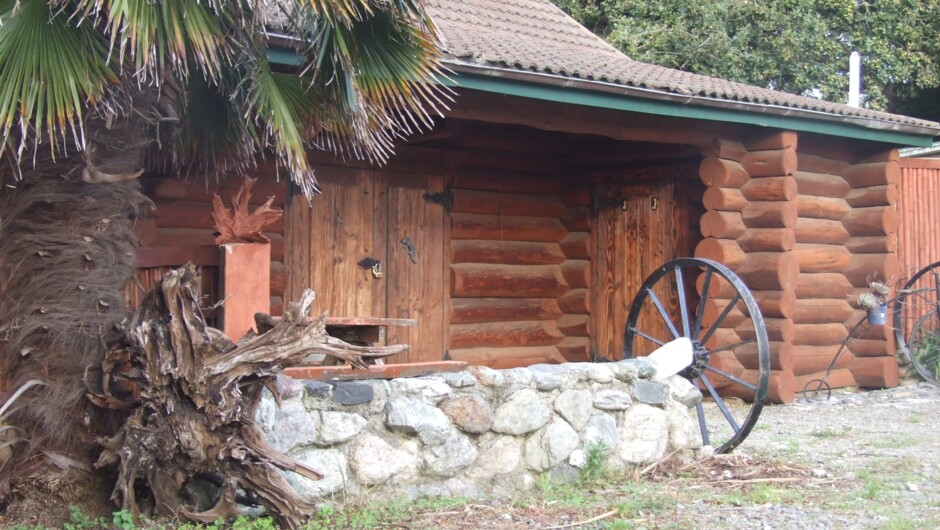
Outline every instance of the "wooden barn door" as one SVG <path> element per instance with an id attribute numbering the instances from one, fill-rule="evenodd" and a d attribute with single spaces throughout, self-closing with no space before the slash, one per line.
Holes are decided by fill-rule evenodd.
<path id="1" fill-rule="evenodd" d="M 680 200 L 682 192 L 678 181 L 671 180 L 643 185 L 619 183 L 595 186 L 595 207 L 597 211 L 595 226 L 595 251 L 593 285 L 596 295 L 593 311 L 596 355 L 613 359 L 621 359 L 624 329 L 631 304 L 640 287 L 651 272 L 669 260 L 687 254 L 687 237 L 688 223 Z M 639 327 L 645 330 L 654 330 L 662 337 L 667 328 L 659 315 L 650 312 L 640 316 Z M 677 293 L 673 292 L 656 293 L 671 310 L 676 310 Z"/>
<path id="2" fill-rule="evenodd" d="M 394 357 L 390 362 L 411 362 L 440 360 L 444 351 L 443 338 L 443 248 L 444 212 L 442 206 L 424 200 L 424 194 L 443 190 L 443 178 L 435 176 L 397 174 L 365 169 L 323 167 L 317 169 L 317 177 L 324 191 L 309 207 L 301 196 L 291 199 L 287 214 L 286 255 L 289 280 L 287 296 L 293 300 L 307 287 L 313 288 L 317 295 L 313 311 L 329 311 L 331 316 L 356 317 L 412 318 L 419 322 L 415 327 L 388 327 L 387 344 L 407 343 L 412 347 L 410 353 Z M 374 271 L 362 260 L 371 260 L 380 264 Z"/>

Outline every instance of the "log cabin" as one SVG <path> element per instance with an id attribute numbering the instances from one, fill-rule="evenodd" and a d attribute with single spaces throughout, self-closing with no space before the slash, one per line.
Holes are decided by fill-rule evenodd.
<path id="1" fill-rule="evenodd" d="M 937 123 L 802 97 L 632 61 L 544 0 L 439 0 L 429 9 L 440 32 L 454 100 L 432 130 L 401 141 L 392 160 L 382 167 L 314 152 L 322 194 L 308 204 L 265 163 L 258 163 L 255 200 L 274 195 L 285 211 L 284 219 L 271 227 L 270 302 L 274 314 L 308 287 L 317 291 L 316 309 L 338 316 L 415 319 L 417 326 L 387 329 L 387 342 L 412 345 L 396 362 L 456 360 L 498 368 L 620 357 L 627 309 L 642 281 L 658 266 L 675 257 L 695 256 L 719 260 L 740 275 L 759 300 L 772 343 L 771 398 L 788 402 L 806 382 L 821 375 L 862 312 L 855 299 L 873 274 L 890 280 L 900 273 L 897 255 L 899 146 L 927 146 L 940 131 Z M 204 292 L 218 296 L 212 255 L 211 192 L 231 197 L 241 178 L 209 184 L 166 178 L 145 178 L 145 189 L 157 206 L 156 217 L 142 225 L 141 276 L 144 285 L 183 257 L 205 267 Z M 899 377 L 890 330 L 876 325 L 844 352 L 827 381 L 833 386 L 896 386 Z M 729 361 L 740 371 L 749 368 L 744 354 Z M 380 262 L 381 274 L 360 263 Z M 721 333 L 735 335 L 732 318 Z"/>

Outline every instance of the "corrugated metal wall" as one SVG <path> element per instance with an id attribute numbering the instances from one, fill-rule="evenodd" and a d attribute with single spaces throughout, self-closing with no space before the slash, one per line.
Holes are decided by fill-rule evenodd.
<path id="1" fill-rule="evenodd" d="M 940 260 L 940 159 L 910 158 L 901 160 L 902 174 L 897 201 L 900 223 L 898 233 L 898 256 L 901 266 L 902 275 L 908 277 L 927 265 Z"/>

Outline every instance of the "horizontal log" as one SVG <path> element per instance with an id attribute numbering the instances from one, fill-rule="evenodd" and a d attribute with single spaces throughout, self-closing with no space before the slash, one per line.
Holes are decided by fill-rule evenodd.
<path id="1" fill-rule="evenodd" d="M 591 256 L 591 238 L 589 232 L 570 232 L 561 240 L 560 245 L 562 252 L 567 259 L 588 260 Z"/>
<path id="2" fill-rule="evenodd" d="M 739 163 L 735 161 L 713 157 L 707 157 L 702 160 L 699 169 L 699 175 L 701 180 L 706 186 L 713 187 L 741 188 L 750 178 L 750 176 L 745 168 Z"/>
<path id="3" fill-rule="evenodd" d="M 451 268 L 451 295 L 457 298 L 497 297 L 520 298 L 556 298 L 569 290 L 560 266 L 526 266 L 475 264 L 453 264 Z"/>
<path id="4" fill-rule="evenodd" d="M 739 189 L 717 187 L 713 186 L 708 188 L 703 195 L 702 201 L 705 208 L 709 210 L 730 211 L 742 211 L 747 204 L 747 200 Z"/>
<path id="5" fill-rule="evenodd" d="M 764 177 L 752 178 L 746 183 L 741 188 L 743 196 L 750 201 L 789 201 L 795 199 L 797 192 L 797 183 L 793 176 L 773 176 L 769 177 Z"/>
<path id="6" fill-rule="evenodd" d="M 863 357 L 889 357 L 893 359 L 896 351 L 893 341 L 873 339 L 852 339 L 849 344 L 849 348 L 856 358 Z"/>
<path id="7" fill-rule="evenodd" d="M 556 299 L 546 298 L 451 298 L 450 303 L 450 324 L 462 324 L 492 322 L 530 321 L 541 320 L 555 320 L 563 314 Z"/>
<path id="8" fill-rule="evenodd" d="M 853 313 L 853 309 L 849 303 L 844 300 L 830 299 L 798 299 L 791 317 L 796 324 L 820 324 L 845 322 Z"/>
<path id="9" fill-rule="evenodd" d="M 825 384 L 831 389 L 851 387 L 856 387 L 857 385 L 854 377 L 849 369 L 837 369 L 826 375 L 825 371 L 799 376 L 795 376 L 798 393 L 808 389 L 811 390 L 821 389 L 823 393 L 817 398 L 822 399 L 825 397 L 825 386 L 820 387 L 818 381 L 824 379 Z M 812 382 L 811 386 L 807 387 Z"/>
<path id="10" fill-rule="evenodd" d="M 723 264 L 732 269 L 737 269 L 745 260 L 745 253 L 734 240 L 706 237 L 699 242 L 696 247 L 694 253 L 694 257 L 713 260 Z"/>
<path id="11" fill-rule="evenodd" d="M 898 238 L 891 236 L 868 236 L 864 237 L 853 237 L 845 242 L 845 246 L 852 254 L 876 254 L 895 253 L 898 249 Z"/>
<path id="12" fill-rule="evenodd" d="M 770 368 L 773 370 L 792 370 L 793 364 L 795 359 L 793 345 L 787 342 L 772 341 L 768 344 L 770 351 Z M 757 370 L 759 367 L 759 357 L 757 344 L 752 343 L 740 347 L 735 350 L 735 355 L 743 367 L 748 370 Z"/>
<path id="13" fill-rule="evenodd" d="M 589 337 L 588 324 L 589 316 L 584 314 L 566 314 L 558 318 L 557 323 L 557 327 L 562 334 L 567 337 Z"/>
<path id="14" fill-rule="evenodd" d="M 745 261 L 735 272 L 751 290 L 786 290 L 796 283 L 800 271 L 798 258 L 792 252 L 772 253 L 757 252 L 747 254 Z"/>
<path id="15" fill-rule="evenodd" d="M 559 197 L 555 195 L 510 193 L 464 189 L 453 189 L 453 204 L 452 211 L 457 212 L 477 214 L 504 215 L 536 217 L 549 217 L 560 218 L 565 214 L 567 209 Z"/>
<path id="16" fill-rule="evenodd" d="M 749 151 L 770 150 L 789 148 L 797 149 L 798 135 L 795 131 L 776 131 L 771 133 L 759 134 L 749 138 L 745 143 Z"/>
<path id="17" fill-rule="evenodd" d="M 742 250 L 746 252 L 785 252 L 793 249 L 796 242 L 796 236 L 793 228 L 750 228 L 741 236 L 736 240 Z"/>
<path id="18" fill-rule="evenodd" d="M 561 189 L 561 181 L 557 179 L 547 178 L 517 171 L 503 171 L 495 169 L 480 167 L 464 167 L 455 172 L 453 183 L 454 188 L 482 190 L 526 194 L 557 194 Z"/>
<path id="19" fill-rule="evenodd" d="M 148 240 L 141 239 L 141 247 L 153 246 L 157 247 L 165 246 L 215 245 L 215 237 L 211 231 L 203 229 L 173 228 L 164 228 L 156 229 L 154 224 L 154 231 L 148 235 Z M 272 260 L 283 261 L 284 253 L 284 238 L 280 233 L 264 232 L 265 236 L 271 240 L 271 246 Z"/>
<path id="20" fill-rule="evenodd" d="M 830 323 L 812 324 L 802 323 L 800 324 L 795 324 L 794 330 L 793 343 L 796 345 L 835 346 L 841 343 L 847 336 L 847 332 L 843 323 Z"/>
<path id="21" fill-rule="evenodd" d="M 880 186 L 888 184 L 893 184 L 897 185 L 900 181 L 900 164 L 896 161 L 890 161 L 888 162 L 874 162 L 859 164 L 854 164 L 847 169 L 845 173 L 845 179 L 852 188 L 861 188 L 873 186 Z"/>
<path id="22" fill-rule="evenodd" d="M 796 385 L 793 371 L 787 370 L 771 370 L 769 379 L 768 390 L 768 401 L 774 403 L 791 403 L 795 399 Z M 738 385 L 729 385 L 721 392 L 731 397 L 739 397 L 746 400 L 753 399 L 754 393 Z M 745 370 L 738 375 L 741 379 L 749 382 L 755 385 L 758 378 L 758 370 Z"/>
<path id="23" fill-rule="evenodd" d="M 724 139 L 716 139 L 708 145 L 702 150 L 704 156 L 708 156 L 737 161 L 741 160 L 747 153 L 747 148 L 740 142 Z"/>
<path id="24" fill-rule="evenodd" d="M 854 208 L 843 218 L 842 222 L 849 234 L 853 236 L 882 236 L 896 233 L 899 223 L 899 218 L 897 210 L 894 206 L 883 206 L 879 207 Z"/>
<path id="25" fill-rule="evenodd" d="M 283 263 L 279 262 L 270 262 L 270 292 L 272 296 L 284 296 L 286 289 L 288 276 L 287 271 Z"/>
<path id="26" fill-rule="evenodd" d="M 887 185 L 876 186 L 854 189 L 846 196 L 846 201 L 848 205 L 855 208 L 879 206 L 896 205 L 898 197 L 898 187 L 894 184 L 885 184 Z"/>
<path id="27" fill-rule="evenodd" d="M 882 162 L 894 161 L 901 163 L 905 160 L 911 160 L 909 159 L 902 159 L 897 148 L 890 148 L 886 149 L 880 148 L 876 148 L 876 150 L 871 152 L 866 152 L 859 155 L 852 161 L 855 163 Z"/>
<path id="28" fill-rule="evenodd" d="M 842 199 L 799 194 L 796 198 L 798 213 L 800 217 L 822 219 L 841 220 L 848 212 L 850 208 L 846 201 Z"/>
<path id="29" fill-rule="evenodd" d="M 572 208 L 584 207 L 589 208 L 591 204 L 592 192 L 592 187 L 587 185 L 570 185 L 561 190 L 560 195 L 561 200 L 567 207 Z"/>
<path id="30" fill-rule="evenodd" d="M 893 352 L 895 337 L 894 331 L 889 320 L 885 325 L 878 325 L 862 326 L 854 330 L 852 334 L 853 338 L 862 339 L 887 340 L 891 342 L 891 347 Z M 857 310 L 849 320 L 845 322 L 846 332 L 851 331 L 854 326 L 861 318 L 866 317 L 866 313 L 861 310 Z"/>
<path id="31" fill-rule="evenodd" d="M 135 250 L 135 260 L 137 268 L 172 267 L 178 267 L 188 262 L 201 266 L 220 266 L 220 250 L 218 244 L 202 245 L 155 246 L 139 247 Z"/>
<path id="32" fill-rule="evenodd" d="M 720 299 L 710 299 L 706 301 L 702 317 L 703 329 L 714 325 L 719 317 L 730 302 L 730 300 Z M 720 327 L 725 328 L 729 328 L 737 330 L 736 326 L 748 319 L 747 315 L 743 312 L 744 304 L 738 301 L 738 305 L 731 310 L 722 322 Z"/>
<path id="33" fill-rule="evenodd" d="M 845 180 L 845 179 L 837 174 L 829 174 L 801 171 L 797 171 L 794 176 L 797 183 L 798 194 L 832 198 L 844 198 L 851 191 L 851 187 Z"/>
<path id="34" fill-rule="evenodd" d="M 738 212 L 730 212 L 710 210 L 705 213 L 701 218 L 700 227 L 701 234 L 706 237 L 710 237 L 731 239 L 735 239 L 744 234 L 747 230 L 742 218 L 742 214 Z"/>
<path id="35" fill-rule="evenodd" d="M 499 240 L 541 242 L 559 242 L 569 233 L 558 218 L 514 216 L 501 216 L 478 214 L 452 213 L 451 218 L 451 239 Z"/>
<path id="36" fill-rule="evenodd" d="M 769 201 L 765 202 L 749 202 L 741 212 L 743 223 L 749 228 L 789 228 L 795 226 L 798 218 L 797 204 L 792 201 Z"/>
<path id="37" fill-rule="evenodd" d="M 270 306 L 271 310 L 270 315 L 275 317 L 283 315 L 284 308 L 283 299 L 281 296 L 276 297 L 272 296 L 270 300 Z"/>
<path id="38" fill-rule="evenodd" d="M 211 203 L 205 203 L 178 201 L 155 201 L 157 208 L 153 214 L 158 228 L 182 228 L 214 230 L 214 223 L 211 216 Z M 264 230 L 277 233 L 284 233 L 283 216 L 269 225 Z"/>
<path id="39" fill-rule="evenodd" d="M 516 347 L 496 348 L 492 347 L 482 348 L 452 349 L 448 350 L 450 358 L 455 361 L 462 361 L 475 366 L 487 366 L 494 369 L 506 369 L 529 366 L 535 364 L 557 364 L 567 362 L 555 346 L 546 346 L 544 347 Z"/>
<path id="40" fill-rule="evenodd" d="M 522 321 L 518 322 L 492 323 L 461 324 L 451 325 L 449 332 L 449 343 L 451 348 L 458 349 L 485 347 L 515 347 L 550 346 L 558 344 L 564 338 L 564 334 L 559 330 L 556 321 Z"/>
<path id="41" fill-rule="evenodd" d="M 842 246 L 798 243 L 792 252 L 797 257 L 799 264 L 799 269 L 801 273 L 813 273 L 836 272 L 843 270 L 850 262 L 852 258 L 852 254 Z"/>
<path id="42" fill-rule="evenodd" d="M 733 328 L 724 327 L 714 330 L 706 343 L 706 347 L 710 350 L 719 350 L 725 347 L 736 344 L 742 341 Z"/>
<path id="43" fill-rule="evenodd" d="M 839 245 L 845 243 L 851 237 L 842 222 L 833 220 L 806 218 L 800 217 L 793 229 L 796 242 L 804 244 L 820 244 Z"/>
<path id="44" fill-rule="evenodd" d="M 843 175 L 850 165 L 847 161 L 799 152 L 798 155 L 798 172 L 807 172 L 819 174 L 827 174 L 836 176 Z"/>
<path id="45" fill-rule="evenodd" d="M 711 355 L 709 359 L 709 365 L 723 372 L 731 375 L 737 377 L 745 370 L 732 351 L 723 351 Z M 734 383 L 729 380 L 717 374 L 709 372 L 708 377 L 712 384 L 716 389 L 720 390 Z"/>
<path id="46" fill-rule="evenodd" d="M 590 261 L 586 260 L 567 260 L 560 265 L 563 277 L 568 286 L 572 289 L 588 288 L 591 284 L 591 272 Z"/>
<path id="47" fill-rule="evenodd" d="M 590 303 L 591 305 L 590 290 L 585 288 L 580 288 L 571 290 L 559 297 L 557 301 L 559 307 L 564 313 L 579 314 L 589 314 L 591 310 Z"/>
<path id="48" fill-rule="evenodd" d="M 570 232 L 588 232 L 592 229 L 591 214 L 591 209 L 587 207 L 568 207 L 561 219 L 562 223 Z"/>
<path id="49" fill-rule="evenodd" d="M 756 300 L 762 315 L 768 318 L 787 318 L 791 315 L 796 302 L 797 297 L 794 289 L 790 289 L 783 291 L 751 291 Z"/>
<path id="50" fill-rule="evenodd" d="M 898 386 L 900 379 L 900 375 L 897 362 L 893 357 L 863 357 L 855 359 L 849 368 L 851 371 L 859 387 L 868 388 L 889 388 Z"/>
<path id="51" fill-rule="evenodd" d="M 829 346 L 794 345 L 794 358 L 793 373 L 798 376 L 822 372 L 826 371 L 835 357 L 838 348 Z M 835 362 L 834 369 L 844 369 L 849 367 L 854 359 L 854 355 L 849 351 L 843 350 Z"/>
<path id="52" fill-rule="evenodd" d="M 769 340 L 781 342 L 791 342 L 795 335 L 795 327 L 791 319 L 787 318 L 764 318 L 765 327 Z M 753 322 L 749 319 L 746 319 L 734 327 L 735 334 L 742 340 L 751 340 L 757 337 Z"/>
<path id="53" fill-rule="evenodd" d="M 564 357 L 567 362 L 591 362 L 591 354 L 590 339 L 586 337 L 565 337 L 556 347 L 559 353 Z"/>
<path id="54" fill-rule="evenodd" d="M 452 263 L 491 263 L 513 265 L 538 265 L 559 264 L 566 259 L 561 247 L 558 243 L 514 241 L 468 240 L 453 240 L 452 245 L 453 254 Z"/>
<path id="55" fill-rule="evenodd" d="M 168 178 L 142 179 L 141 183 L 147 196 L 153 200 L 166 201 L 185 201 L 206 204 L 211 202 L 213 194 L 219 194 L 225 203 L 229 203 L 244 183 L 244 178 L 227 178 L 217 181 L 211 181 L 200 178 L 193 180 L 185 180 L 169 177 Z M 284 205 L 288 183 L 284 179 L 279 182 L 275 178 L 263 177 L 257 179 L 251 190 L 249 205 L 260 205 L 266 202 L 269 197 L 275 197 L 274 205 L 280 207 Z"/>
<path id="56" fill-rule="evenodd" d="M 852 288 L 852 284 L 845 277 L 842 273 L 801 273 L 798 278 L 796 289 L 798 299 L 843 299 Z"/>
<path id="57" fill-rule="evenodd" d="M 881 280 L 899 278 L 901 267 L 896 253 L 888 253 L 886 254 L 857 254 L 853 255 L 851 261 L 843 273 L 851 284 L 856 287 L 864 287 L 868 285 L 869 279 L 877 279 Z"/>
<path id="58" fill-rule="evenodd" d="M 795 148 L 788 147 L 781 149 L 764 150 L 756 151 L 750 150 L 741 162 L 750 177 L 781 176 L 792 175 L 796 172 L 798 165 L 797 155 Z"/>

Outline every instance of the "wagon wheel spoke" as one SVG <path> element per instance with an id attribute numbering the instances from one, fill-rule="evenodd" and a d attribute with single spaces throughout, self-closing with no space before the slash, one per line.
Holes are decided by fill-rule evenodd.
<path id="1" fill-rule="evenodd" d="M 713 261 L 693 258 L 679 258 L 658 268 L 644 281 L 631 305 L 624 331 L 624 357 L 649 355 L 656 345 L 663 345 L 683 335 L 692 341 L 692 364 L 681 370 L 680 375 L 696 384 L 706 398 L 696 405 L 696 414 L 703 445 L 714 445 L 716 452 L 728 452 L 744 440 L 756 422 L 768 392 L 770 368 L 769 342 L 761 313 L 753 296 L 741 280 L 725 266 Z M 728 394 L 745 399 L 744 405 L 726 399 Z M 672 305 L 663 304 L 668 299 Z"/>

